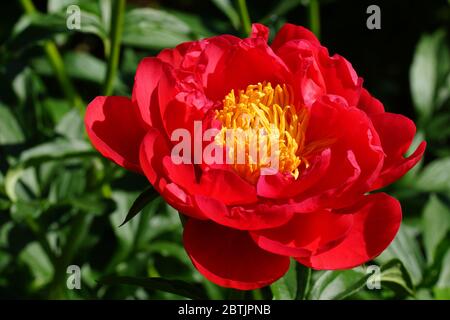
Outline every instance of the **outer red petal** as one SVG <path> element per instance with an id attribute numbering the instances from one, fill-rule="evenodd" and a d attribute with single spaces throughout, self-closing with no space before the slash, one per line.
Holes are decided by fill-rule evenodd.
<path id="1" fill-rule="evenodd" d="M 267 43 L 269 36 L 269 28 L 262 24 L 257 23 L 253 23 L 255 24 L 252 24 L 252 31 L 250 37 L 253 38 L 261 38 L 265 40 Z"/>
<path id="2" fill-rule="evenodd" d="M 366 262 L 379 255 L 391 242 L 394 238 L 401 224 L 401 208 L 399 202 L 395 199 L 383 193 L 379 193 L 366 196 L 362 206 L 358 206 L 354 213 L 354 223 L 347 237 L 337 246 L 325 252 L 306 258 L 296 258 L 297 261 L 311 268 L 329 270 L 353 268 Z"/>
<path id="3" fill-rule="evenodd" d="M 271 47 L 276 51 L 287 42 L 293 40 L 307 40 L 312 44 L 316 46 L 320 46 L 320 43 L 316 37 L 312 32 L 307 29 L 303 27 L 287 23 L 278 31 L 272 43 Z"/>
<path id="4" fill-rule="evenodd" d="M 414 123 L 409 119 L 402 115 L 390 113 L 379 113 L 371 115 L 372 122 L 380 137 L 383 150 L 386 155 L 382 171 L 372 187 L 373 190 L 386 186 L 398 179 L 419 162 L 422 157 L 427 143 L 422 142 L 412 155 L 407 158 L 404 157 L 414 137 L 416 130 Z"/>
<path id="5" fill-rule="evenodd" d="M 353 216 L 349 214 L 334 213 L 327 210 L 323 210 L 315 212 L 302 214 L 295 214 L 292 219 L 280 227 L 266 230 L 256 231 L 251 233 L 254 240 L 261 248 L 277 254 L 298 257 L 307 257 L 329 249 L 339 244 L 346 236 L 352 227 L 353 221 Z"/>
<path id="6" fill-rule="evenodd" d="M 192 200 L 192 197 L 176 184 L 171 181 L 165 174 L 163 166 L 163 158 L 169 154 L 169 148 L 165 140 L 162 135 L 157 129 L 151 128 L 148 133 L 144 138 L 140 147 L 140 162 L 144 173 L 149 181 L 171 206 L 183 213 L 192 217 L 203 219 L 204 217 L 195 207 Z"/>
<path id="7" fill-rule="evenodd" d="M 146 125 L 142 120 L 136 105 L 131 102 L 128 98 L 115 96 L 108 97 L 100 96 L 94 99 L 87 107 L 85 118 L 85 124 L 88 135 L 95 148 L 104 156 L 112 160 L 119 165 L 130 170 L 141 172 L 139 161 L 139 146 L 146 132 Z"/>
<path id="8" fill-rule="evenodd" d="M 158 100 L 155 94 L 159 82 L 164 73 L 163 63 L 156 58 L 144 58 L 139 64 L 136 71 L 132 96 L 132 100 L 138 105 L 143 120 L 152 127 L 160 127 L 161 119 Z"/>
<path id="9" fill-rule="evenodd" d="M 273 282 L 285 274 L 289 266 L 289 258 L 270 253 L 259 248 L 251 238 L 248 232 L 231 229 L 212 222 L 202 221 L 194 219 L 189 219 L 185 225 L 183 239 L 185 248 L 195 267 L 209 280 L 223 287 L 229 287 L 242 290 L 250 290 L 263 287 Z"/>
<path id="10" fill-rule="evenodd" d="M 381 113 L 385 112 L 383 104 L 377 99 L 371 96 L 369 92 L 364 88 L 362 88 L 361 93 L 360 99 L 357 105 L 357 107 L 364 111 L 365 112 L 369 115 Z"/>

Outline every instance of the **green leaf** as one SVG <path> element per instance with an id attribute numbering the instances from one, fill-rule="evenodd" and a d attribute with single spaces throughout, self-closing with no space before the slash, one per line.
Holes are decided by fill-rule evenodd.
<path id="1" fill-rule="evenodd" d="M 16 24 L 10 38 L 5 44 L 6 48 L 12 52 L 22 50 L 34 44 L 39 41 L 50 39 L 57 34 L 67 32 L 66 19 L 64 15 L 37 13 L 23 15 Z"/>
<path id="2" fill-rule="evenodd" d="M 167 241 L 159 240 L 161 241 L 155 241 L 148 244 L 146 248 L 145 248 L 147 252 L 152 253 L 157 253 L 165 257 L 173 257 L 175 258 L 187 266 L 192 268 L 192 263 L 183 247 L 181 245 Z"/>
<path id="3" fill-rule="evenodd" d="M 103 61 L 85 52 L 68 52 L 63 58 L 65 67 L 68 75 L 71 77 L 76 79 L 90 81 L 94 83 L 102 83 L 103 80 L 106 73 L 106 63 Z M 48 76 L 53 76 L 53 70 L 47 58 L 40 57 L 33 60 L 32 63 L 33 67 L 38 74 Z"/>
<path id="4" fill-rule="evenodd" d="M 0 145 L 17 144 L 24 142 L 25 138 L 22 130 L 16 119 L 10 110 L 4 105 L 0 102 Z"/>
<path id="5" fill-rule="evenodd" d="M 382 263 L 386 263 L 394 259 L 398 259 L 400 260 L 411 277 L 412 283 L 416 286 L 420 283 L 423 277 L 423 270 L 425 266 L 425 262 L 418 243 L 412 229 L 404 224 L 403 223 L 396 237 L 392 243 L 376 260 Z"/>
<path id="6" fill-rule="evenodd" d="M 5 178 L 5 192 L 12 201 L 16 201 L 18 197 L 16 193 L 16 185 L 20 178 L 27 172 L 26 169 L 31 166 L 54 160 L 60 160 L 90 156 L 96 156 L 97 154 L 93 150 L 90 144 L 84 141 L 78 140 L 55 139 L 55 140 L 36 146 L 26 150 L 20 155 L 19 162 L 17 165 L 9 169 Z"/>
<path id="7" fill-rule="evenodd" d="M 450 250 L 448 250 L 442 262 L 442 266 L 438 281 L 433 289 L 436 299 L 445 300 L 450 300 Z"/>
<path id="8" fill-rule="evenodd" d="M 415 51 L 410 71 L 410 84 L 412 96 L 415 108 L 422 117 L 429 118 L 433 112 L 435 105 L 435 99 L 437 87 L 439 63 L 438 58 L 440 47 L 445 39 L 445 33 L 441 30 L 440 30 L 431 35 L 425 35 L 420 39 Z"/>
<path id="9" fill-rule="evenodd" d="M 123 276 L 111 276 L 103 278 L 98 282 L 104 285 L 128 285 L 137 286 L 152 290 L 158 290 L 175 294 L 184 297 L 197 300 L 198 299 L 207 299 L 204 293 L 198 286 L 183 281 L 177 280 L 171 280 L 160 278 L 139 278 Z"/>
<path id="10" fill-rule="evenodd" d="M 155 189 L 151 188 L 149 188 L 140 194 L 136 199 L 129 210 L 127 215 L 125 219 L 120 226 L 122 226 L 132 219 L 133 218 L 149 203 L 155 199 L 159 196 L 159 194 Z"/>
<path id="11" fill-rule="evenodd" d="M 12 219 L 16 222 L 21 223 L 29 219 L 37 219 L 40 215 L 46 208 L 49 205 L 41 201 L 27 202 L 21 201 L 17 201 L 12 205 L 11 210 L 11 215 Z"/>
<path id="12" fill-rule="evenodd" d="M 141 8 L 131 10 L 126 13 L 122 38 L 122 44 L 147 49 L 162 49 L 168 47 L 174 47 L 182 42 L 193 40 L 193 34 L 191 29 L 186 23 L 170 13 L 160 10 L 148 8 Z"/>
<path id="13" fill-rule="evenodd" d="M 426 256 L 429 264 L 431 265 L 435 260 L 438 246 L 445 238 L 450 228 L 450 209 L 445 204 L 440 201 L 436 195 L 431 195 L 423 211 L 423 239 Z"/>
<path id="14" fill-rule="evenodd" d="M 300 5 L 304 5 L 304 6 L 308 5 L 309 1 L 310 0 L 282 0 L 276 2 L 276 6 L 272 9 L 271 9 L 269 14 L 262 19 L 261 18 L 261 23 L 268 23 L 270 20 L 277 19 L 284 15 L 295 8 Z"/>
<path id="15" fill-rule="evenodd" d="M 376 281 L 380 281 L 381 290 L 385 286 L 403 295 L 414 295 L 413 283 L 408 272 L 399 259 L 393 259 L 380 266 L 372 265 L 378 268 L 378 272 L 372 272 L 372 269 L 359 267 L 351 270 L 335 271 L 324 271 L 315 282 L 310 292 L 309 298 L 315 300 L 339 300 L 349 298 L 364 288 L 370 283 Z"/>
<path id="16" fill-rule="evenodd" d="M 54 272 L 54 268 L 45 252 L 40 245 L 36 242 L 31 242 L 20 252 L 19 258 L 22 263 L 26 264 L 30 271 L 33 277 L 33 282 L 32 280 L 31 287 L 35 289 L 41 288 L 47 284 L 52 280 Z"/>
<path id="17" fill-rule="evenodd" d="M 48 12 L 53 13 L 62 13 L 66 14 L 67 7 L 71 5 L 76 5 L 80 7 L 81 11 L 86 11 L 100 16 L 100 9 L 98 1 L 86 0 L 48 0 L 47 7 Z M 107 1 L 110 2 L 110 0 Z"/>
<path id="18" fill-rule="evenodd" d="M 84 122 L 80 115 L 80 114 L 77 110 L 73 109 L 64 115 L 56 127 L 55 132 L 69 139 L 77 139 L 81 140 L 85 131 Z"/>
<path id="19" fill-rule="evenodd" d="M 305 300 L 307 297 L 309 293 L 311 283 L 312 273 L 312 269 L 305 266 L 297 262 L 296 267 L 296 292 L 296 299 L 299 300 Z"/>
<path id="20" fill-rule="evenodd" d="M 297 263 L 295 260 L 291 260 L 289 269 L 287 273 L 281 278 L 275 282 L 270 285 L 274 301 L 275 300 L 294 300 L 296 297 L 297 288 L 296 271 L 296 267 Z"/>
<path id="21" fill-rule="evenodd" d="M 76 157 L 78 157 L 96 154 L 88 142 L 81 140 L 70 140 L 70 141 L 61 138 L 45 143 L 36 146 L 26 150 L 21 155 L 19 161 L 22 166 L 27 166 L 39 164 L 51 160 L 58 160 Z"/>
<path id="22" fill-rule="evenodd" d="M 235 9 L 232 4 L 230 0 L 212 0 L 213 3 L 227 16 L 231 23 L 233 27 L 237 30 L 240 28 L 240 20 L 238 12 Z"/>
<path id="23" fill-rule="evenodd" d="M 424 169 L 419 175 L 416 181 L 415 186 L 419 190 L 431 192 L 446 192 L 450 191 L 450 156 L 445 158 L 437 159 L 427 165 Z"/>
<path id="24" fill-rule="evenodd" d="M 414 286 L 411 279 L 410 275 L 406 269 L 401 261 L 397 259 L 394 259 L 381 266 L 381 274 L 380 274 L 382 286 L 386 285 L 396 292 L 401 294 L 413 296 L 414 294 Z"/>
<path id="25" fill-rule="evenodd" d="M 314 282 L 309 295 L 309 299 L 314 300 L 327 300 L 342 299 L 362 289 L 366 283 L 367 278 L 370 276 L 363 273 L 361 268 L 356 268 L 358 269 L 339 271 L 324 271 L 318 279 Z"/>

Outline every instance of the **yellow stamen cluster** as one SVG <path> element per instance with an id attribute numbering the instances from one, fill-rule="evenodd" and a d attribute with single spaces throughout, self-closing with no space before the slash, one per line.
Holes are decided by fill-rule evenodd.
<path id="1" fill-rule="evenodd" d="M 250 146 L 255 139 L 262 138 L 257 134 L 263 130 L 268 137 L 263 144 L 257 142 L 258 155 L 270 154 L 273 139 L 277 139 L 277 150 L 274 150 L 278 158 L 278 171 L 285 173 L 289 173 L 298 178 L 300 165 L 308 166 L 307 161 L 300 155 L 305 143 L 305 131 L 307 123 L 307 112 L 305 108 L 299 108 L 294 105 L 293 93 L 290 87 L 285 85 L 273 87 L 270 83 L 259 83 L 255 85 L 250 85 L 244 90 L 240 90 L 237 96 L 233 90 L 224 98 L 222 110 L 216 110 L 216 117 L 222 124 L 222 130 L 216 137 L 216 142 L 222 145 L 226 145 L 229 151 L 236 160 L 237 152 L 233 152 L 244 143 L 245 150 L 245 163 L 234 162 L 233 167 L 240 175 L 250 181 L 254 181 L 259 177 L 261 169 L 269 166 L 267 157 L 255 159 L 250 150 Z M 247 136 L 245 141 L 238 139 L 239 135 L 233 138 L 233 141 L 227 141 L 224 133 L 230 130 L 245 131 Z"/>

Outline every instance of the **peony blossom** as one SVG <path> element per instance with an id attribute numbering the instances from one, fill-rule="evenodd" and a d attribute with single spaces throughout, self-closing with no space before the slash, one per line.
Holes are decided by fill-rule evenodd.
<path id="1" fill-rule="evenodd" d="M 331 56 L 310 31 L 302 27 L 289 24 L 284 25 L 269 46 L 267 27 L 254 23 L 251 36 L 245 39 L 224 35 L 181 44 L 173 49 L 165 49 L 156 56 L 143 59 L 138 66 L 131 99 L 117 96 L 95 98 L 88 106 L 85 121 L 87 132 L 95 148 L 103 155 L 123 167 L 144 175 L 165 200 L 187 218 L 184 228 L 183 240 L 185 248 L 195 267 L 208 279 L 221 286 L 247 290 L 264 287 L 286 274 L 291 257 L 307 267 L 329 270 L 353 268 L 378 256 L 392 241 L 400 226 L 402 214 L 399 202 L 388 195 L 377 191 L 400 178 L 420 160 L 425 150 L 425 141 L 408 157 L 404 157 L 415 135 L 415 123 L 402 115 L 385 112 L 383 105 L 363 87 L 363 82 L 346 59 L 338 55 Z M 249 154 L 250 141 L 227 141 L 222 134 L 225 130 L 249 130 L 262 130 L 270 137 L 277 137 L 277 170 L 264 173 L 268 163 Z M 192 159 L 193 154 L 187 155 L 188 161 L 176 161 L 173 156 L 174 147 L 180 144 L 180 139 L 174 139 L 174 131 L 181 129 L 193 135 L 200 134 L 201 141 L 190 140 L 186 145 L 205 151 L 208 145 L 234 159 L 237 142 L 244 147 L 244 162 L 208 161 L 215 153 L 201 153 L 203 159 Z M 204 133 L 211 128 L 217 133 L 206 140 Z M 272 148 L 267 142 L 256 149 Z"/>

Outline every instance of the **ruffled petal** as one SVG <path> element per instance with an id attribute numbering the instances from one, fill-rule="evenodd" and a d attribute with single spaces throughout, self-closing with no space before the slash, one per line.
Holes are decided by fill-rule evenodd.
<path id="1" fill-rule="evenodd" d="M 156 127 L 160 127 L 161 122 L 161 118 L 157 96 L 157 87 L 162 76 L 164 76 L 164 70 L 163 63 L 156 58 L 144 58 L 139 64 L 136 71 L 132 95 L 132 100 L 138 105 L 142 118 L 149 126 Z"/>
<path id="2" fill-rule="evenodd" d="M 212 222 L 202 221 L 194 219 L 189 219 L 186 223 L 184 229 L 183 239 L 186 250 L 195 267 L 209 280 L 221 286 L 244 290 L 250 290 L 263 287 L 273 282 L 285 274 L 289 267 L 289 258 L 273 254 L 263 250 L 258 247 L 247 232 L 236 230 L 222 226 Z"/>
<path id="3" fill-rule="evenodd" d="M 391 242 L 394 238 L 400 226 L 402 214 L 399 202 L 395 199 L 383 193 L 379 193 L 366 196 L 363 203 L 354 208 L 353 217 L 354 217 L 353 226 L 345 239 L 337 246 L 329 250 L 310 257 L 296 258 L 297 261 L 311 268 L 327 270 L 346 269 L 352 268 L 360 265 L 378 256 Z M 352 214 L 349 210 L 345 214 Z"/>
<path id="4" fill-rule="evenodd" d="M 267 42 L 269 37 L 269 28 L 262 24 L 257 23 L 253 23 L 255 24 L 252 24 L 252 31 L 250 37 L 251 38 L 261 38 L 265 41 Z"/>
<path id="5" fill-rule="evenodd" d="M 151 128 L 143 140 L 140 147 L 140 163 L 143 171 L 148 180 L 153 186 L 169 204 L 182 213 L 195 218 L 204 219 L 204 216 L 196 208 L 193 203 L 192 196 L 175 183 L 170 180 L 165 174 L 163 166 L 163 158 L 169 154 L 169 148 L 167 143 L 162 134 L 156 128 Z"/>
<path id="6" fill-rule="evenodd" d="M 357 105 L 357 107 L 364 111 L 367 115 L 377 114 L 385 112 L 383 104 L 377 99 L 371 96 L 369 92 L 364 88 L 362 88 L 361 93 L 360 99 Z"/>
<path id="7" fill-rule="evenodd" d="M 257 200 L 255 188 L 234 172 L 230 170 L 211 169 L 201 172 L 196 172 L 195 166 L 191 164 L 174 164 L 170 157 L 166 156 L 163 160 L 164 169 L 167 176 L 170 180 L 176 183 L 192 195 L 201 195 L 213 198 L 227 205 L 239 205 L 255 203 Z"/>
<path id="8" fill-rule="evenodd" d="M 292 219 L 280 227 L 266 230 L 255 231 L 251 232 L 252 236 L 255 241 L 261 248 L 274 253 L 282 255 L 298 257 L 307 257 L 330 249 L 336 246 L 346 237 L 352 226 L 353 222 L 353 216 L 349 214 L 334 213 L 327 210 L 323 210 L 315 212 L 302 214 L 295 214 Z"/>
<path id="9" fill-rule="evenodd" d="M 380 137 L 383 150 L 386 156 L 382 171 L 372 187 L 373 190 L 386 186 L 398 179 L 418 163 L 422 157 L 427 143 L 422 142 L 414 152 L 413 154 L 406 158 L 404 156 L 412 142 L 416 131 L 416 128 L 413 122 L 405 116 L 388 112 L 370 115 L 372 122 Z"/>
<path id="10" fill-rule="evenodd" d="M 331 152 L 330 149 L 325 149 L 318 155 L 311 160 L 311 167 L 301 173 L 296 180 L 291 174 L 287 175 L 280 173 L 273 175 L 261 175 L 258 180 L 257 185 L 257 196 L 274 199 L 286 199 L 298 195 L 307 190 L 317 183 L 319 183 L 326 173 L 330 163 Z"/>
<path id="11" fill-rule="evenodd" d="M 359 109 L 348 106 L 344 100 L 336 96 L 324 96 L 312 106 L 306 136 L 306 153 L 312 152 L 316 149 L 327 148 L 331 149 L 331 160 L 326 174 L 327 178 L 301 195 L 302 196 L 296 200 L 311 204 L 315 203 L 325 208 L 334 208 L 350 206 L 360 196 L 369 191 L 371 186 L 380 173 L 383 163 L 384 155 L 378 135 L 367 115 Z M 315 210 L 313 205 L 311 209 Z"/>
<path id="12" fill-rule="evenodd" d="M 309 30 L 303 27 L 287 23 L 278 31 L 273 41 L 271 46 L 274 51 L 276 51 L 282 46 L 286 43 L 293 40 L 305 40 L 316 46 L 320 46 L 320 42 L 313 33 Z"/>
<path id="13" fill-rule="evenodd" d="M 198 195 L 195 198 L 196 205 L 203 215 L 222 225 L 241 230 L 256 230 L 280 226 L 290 220 L 293 214 L 292 208 L 288 205 L 278 205 L 266 203 L 262 203 L 246 206 L 227 206 L 222 202 L 210 197 Z"/>

